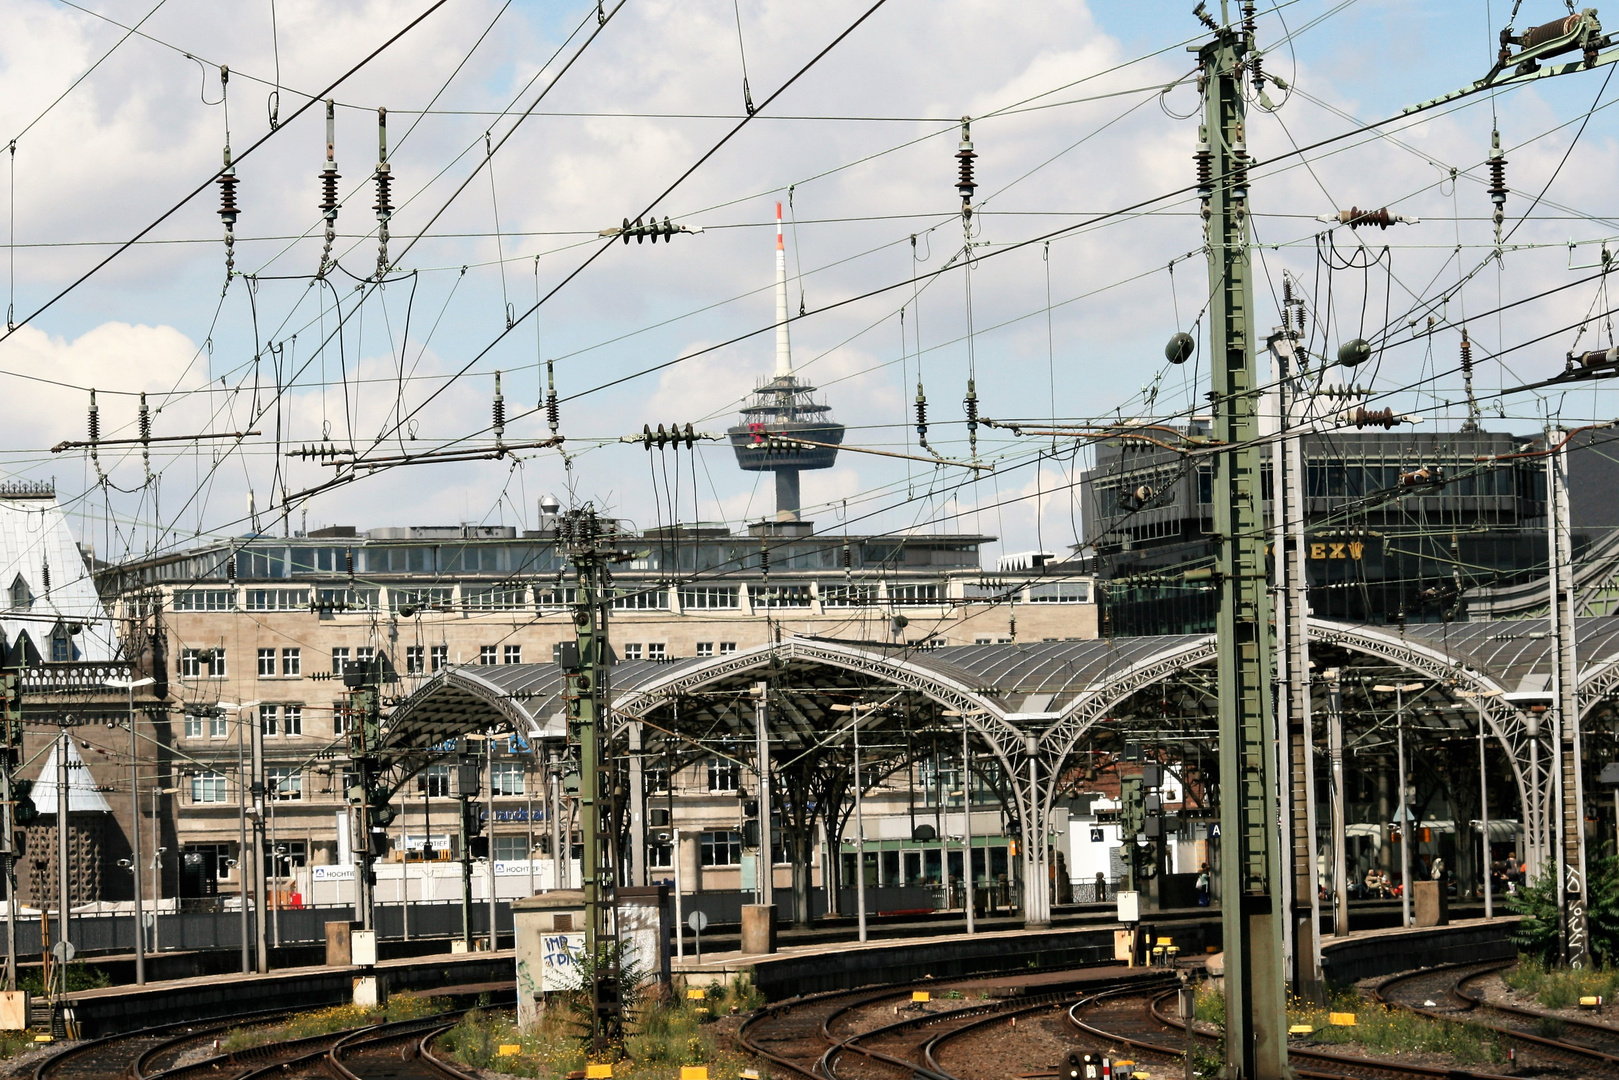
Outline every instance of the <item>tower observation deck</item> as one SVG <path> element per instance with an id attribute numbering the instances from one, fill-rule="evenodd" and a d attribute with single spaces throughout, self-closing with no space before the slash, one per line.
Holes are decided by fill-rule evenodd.
<path id="1" fill-rule="evenodd" d="M 831 414 L 831 406 L 814 398 L 815 387 L 798 379 L 793 371 L 790 354 L 785 259 L 781 222 L 781 206 L 777 203 L 776 292 L 776 364 L 772 378 L 760 384 L 742 410 L 742 422 L 727 430 L 741 470 L 776 473 L 776 521 L 798 521 L 801 503 L 800 470 L 831 468 L 846 430 Z M 783 437 L 821 445 L 790 444 L 785 447 L 773 441 Z"/>

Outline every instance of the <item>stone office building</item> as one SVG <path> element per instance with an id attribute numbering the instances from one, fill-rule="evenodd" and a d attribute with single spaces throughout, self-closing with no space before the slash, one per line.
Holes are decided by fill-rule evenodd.
<path id="1" fill-rule="evenodd" d="M 307 535 L 234 539 L 108 569 L 99 577 L 103 599 L 166 675 L 169 708 L 161 774 L 166 890 L 201 895 L 239 890 L 240 774 L 252 721 L 262 725 L 276 888 L 321 903 L 337 897 L 320 883 L 338 880 L 348 859 L 344 793 L 348 724 L 341 674 L 347 666 L 385 655 L 402 682 L 388 696 L 403 696 L 443 669 L 548 662 L 572 635 L 569 568 L 552 532 L 471 526 L 316 530 Z M 633 560 L 614 570 L 610 641 L 618 659 L 650 661 L 715 656 L 794 635 L 914 646 L 1095 637 L 1096 619 L 1089 577 L 1056 563 L 991 573 L 980 567 L 980 549 L 992 537 L 968 534 L 826 536 L 797 521 L 768 523 L 742 535 L 706 525 L 622 534 Z M 495 741 L 492 853 L 502 872 L 522 878 L 500 886 L 500 895 L 550 880 L 549 815 L 560 779 L 545 760 L 559 728 Z M 649 813 L 648 829 L 679 827 L 697 843 L 687 890 L 742 887 L 737 780 L 718 759 L 671 778 L 649 768 L 649 807 L 672 792 L 671 814 Z M 435 883 L 431 863 L 457 855 L 458 769 L 431 766 L 401 791 L 378 898 L 459 895 L 458 883 Z M 389 886 L 390 862 L 415 867 L 426 847 L 430 865 L 408 871 L 411 881 Z M 660 853 L 653 843 L 648 862 L 656 875 Z"/>

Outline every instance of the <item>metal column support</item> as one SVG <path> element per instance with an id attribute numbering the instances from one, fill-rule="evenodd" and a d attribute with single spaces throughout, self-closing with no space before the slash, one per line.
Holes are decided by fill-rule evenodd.
<path id="1" fill-rule="evenodd" d="M 768 682 L 756 683 L 756 751 L 759 839 L 759 852 L 756 867 L 760 904 L 767 906 L 774 905 L 773 886 L 773 854 L 771 824 L 771 802 L 770 757 L 768 731 L 769 717 Z"/>
<path id="2" fill-rule="evenodd" d="M 1222 848 L 1220 865 L 1227 1007 L 1226 1043 L 1229 1073 L 1245 1080 L 1280 1080 L 1287 1075 L 1285 996 L 1281 929 L 1286 916 L 1273 900 L 1282 882 L 1276 792 L 1271 773 L 1276 737 L 1272 708 L 1273 643 L 1265 557 L 1265 532 L 1260 475 L 1261 460 L 1249 232 L 1243 63 L 1250 43 L 1234 27 L 1222 26 L 1199 52 L 1206 118 L 1200 144 L 1210 148 L 1211 181 L 1206 193 L 1209 264 L 1211 365 L 1215 439 L 1229 449 L 1214 457 L 1214 529 L 1217 545 L 1219 738 Z"/>
<path id="3" fill-rule="evenodd" d="M 646 849 L 645 774 L 643 755 L 644 747 L 644 727 L 641 719 L 631 719 L 627 725 L 630 816 L 630 882 L 640 887 L 650 884 Z"/>
<path id="4" fill-rule="evenodd" d="M 69 872 L 70 784 L 68 757 L 71 736 L 65 724 L 62 728 L 57 748 L 57 810 L 56 831 L 58 863 L 59 913 L 58 941 L 70 943 L 70 876 Z"/>
<path id="5" fill-rule="evenodd" d="M 486 854 L 486 879 L 488 890 L 488 910 L 489 922 L 488 933 L 489 951 L 494 952 L 498 947 L 497 915 L 498 911 L 497 880 L 495 850 L 495 819 L 494 750 L 495 739 L 491 731 L 485 738 L 485 784 L 486 836 L 488 847 Z"/>
<path id="6" fill-rule="evenodd" d="M 1347 847 L 1346 797 L 1343 754 L 1342 705 L 1341 674 L 1337 668 L 1327 672 L 1328 736 L 1331 776 L 1333 876 L 1335 898 L 1334 913 L 1334 935 L 1342 937 L 1349 935 L 1349 889 Z"/>
<path id="7" fill-rule="evenodd" d="M 1043 808 L 1045 802 L 1039 779 L 1039 738 L 1029 734 L 1025 745 L 1026 766 L 1025 787 L 1022 800 L 1023 833 L 1024 905 L 1025 927 L 1029 929 L 1043 929 L 1050 925 L 1050 886 L 1049 857 Z"/>
<path id="8" fill-rule="evenodd" d="M 252 816 L 252 862 L 257 971 L 261 974 L 268 973 L 267 910 L 267 878 L 265 860 L 266 841 L 265 776 L 263 733 L 263 721 L 256 706 L 251 710 L 245 706 L 239 710 L 239 722 L 249 725 L 250 745 Z"/>
<path id="9" fill-rule="evenodd" d="M 1586 967 L 1590 962 L 1586 912 L 1587 901 L 1583 785 L 1575 632 L 1566 432 L 1554 428 L 1547 431 L 1547 501 L 1550 602 L 1552 646 L 1554 813 L 1556 820 L 1562 958 L 1572 967 Z"/>

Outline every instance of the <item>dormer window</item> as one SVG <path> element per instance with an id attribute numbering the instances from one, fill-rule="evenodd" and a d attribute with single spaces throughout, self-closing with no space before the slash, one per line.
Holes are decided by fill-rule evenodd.
<path id="1" fill-rule="evenodd" d="M 10 606 L 12 610 L 26 611 L 31 609 L 33 602 L 33 594 L 26 580 L 19 573 L 10 588 L 11 599 Z"/>
<path id="2" fill-rule="evenodd" d="M 69 662 L 73 660 L 73 647 L 68 630 L 64 627 L 57 627 L 51 638 L 51 660 L 58 663 Z"/>

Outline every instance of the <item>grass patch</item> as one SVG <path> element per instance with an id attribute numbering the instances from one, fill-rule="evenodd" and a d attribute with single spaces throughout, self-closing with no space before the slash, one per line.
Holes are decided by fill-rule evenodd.
<path id="1" fill-rule="evenodd" d="M 678 1080 L 682 1065 L 708 1065 L 715 1080 L 739 1075 L 742 1069 L 755 1066 L 752 1059 L 734 1049 L 730 1041 L 712 1023 L 718 1015 L 752 1009 L 762 1002 L 749 981 L 742 979 L 708 988 L 705 999 L 651 997 L 630 1014 L 623 1059 L 614 1063 L 614 1080 Z M 526 1032 L 519 1029 L 509 1014 L 469 1013 L 457 1026 L 440 1038 L 438 1045 L 461 1065 L 539 1080 L 564 1080 L 568 1073 L 584 1069 L 588 1059 L 579 1012 L 565 1004 L 547 1010 L 541 1020 Z M 516 1045 L 520 1052 L 506 1056 L 499 1055 L 501 1045 Z M 761 1069 L 761 1077 L 768 1080 L 768 1073 Z"/>
<path id="2" fill-rule="evenodd" d="M 1476 1024 L 1425 1017 L 1406 1010 L 1391 1008 L 1368 1000 L 1353 991 L 1337 991 L 1325 1007 L 1292 1000 L 1287 1009 L 1289 1025 L 1309 1024 L 1314 1030 L 1309 1040 L 1316 1044 L 1335 1045 L 1354 1044 L 1373 1054 L 1389 1056 L 1407 1053 L 1429 1053 L 1449 1056 L 1457 1064 L 1500 1063 L 1507 1059 L 1506 1047 L 1495 1034 Z M 1224 994 L 1204 988 L 1198 992 L 1196 1017 L 1223 1027 L 1225 1016 Z M 1355 1013 L 1355 1027 L 1330 1025 L 1328 1012 Z"/>
<path id="3" fill-rule="evenodd" d="M 392 997 L 383 1008 L 365 1009 L 350 1004 L 329 1007 L 297 1014 L 282 1023 L 266 1027 L 238 1028 L 230 1030 L 220 1041 L 221 1051 L 232 1052 L 270 1043 L 285 1042 L 387 1022 L 414 1019 L 435 1015 L 450 1010 L 451 1004 L 447 998 L 407 996 Z"/>
<path id="4" fill-rule="evenodd" d="M 1522 954 L 1518 966 L 1503 973 L 1503 979 L 1510 988 L 1533 998 L 1542 1008 L 1559 1009 L 1575 1005 L 1580 997 L 1596 995 L 1610 1001 L 1619 996 L 1619 969 L 1607 966 L 1577 970 L 1549 966 L 1533 955 Z"/>

